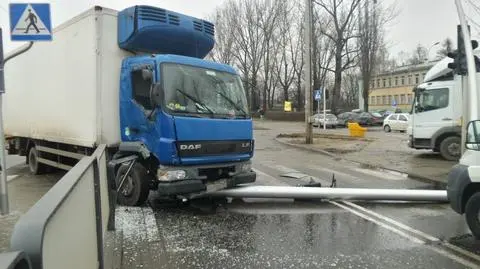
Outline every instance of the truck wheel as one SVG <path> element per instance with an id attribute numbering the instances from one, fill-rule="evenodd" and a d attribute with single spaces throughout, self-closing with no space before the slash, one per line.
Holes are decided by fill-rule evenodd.
<path id="1" fill-rule="evenodd" d="M 443 158 L 450 161 L 454 161 L 458 160 L 461 156 L 461 141 L 459 137 L 451 136 L 453 137 L 448 137 L 443 140 L 440 145 L 440 152 Z"/>
<path id="2" fill-rule="evenodd" d="M 149 193 L 149 181 L 150 177 L 147 173 L 147 171 L 142 164 L 136 163 L 125 180 L 122 188 L 118 191 L 117 196 L 117 200 L 119 204 L 129 206 L 136 206 L 144 204 L 148 197 Z M 118 170 L 115 181 L 118 189 L 118 187 L 122 178 L 128 170 L 128 164 L 123 164 Z"/>
<path id="3" fill-rule="evenodd" d="M 465 210 L 465 215 L 466 221 L 472 233 L 475 238 L 480 239 L 480 192 L 477 192 L 471 196 L 467 202 Z"/>
<path id="4" fill-rule="evenodd" d="M 30 172 L 35 175 L 37 175 L 45 173 L 47 169 L 47 167 L 45 164 L 41 163 L 38 162 L 39 155 L 37 150 L 35 146 L 34 146 L 29 149 L 29 150 L 27 162 L 28 162 Z"/>

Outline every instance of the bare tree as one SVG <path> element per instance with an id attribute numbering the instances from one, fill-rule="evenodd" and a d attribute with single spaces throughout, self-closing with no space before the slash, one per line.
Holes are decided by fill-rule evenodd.
<path id="1" fill-rule="evenodd" d="M 278 31 L 277 23 L 279 19 L 281 12 L 282 1 L 276 1 L 272 4 L 270 0 L 266 1 L 255 1 L 256 6 L 256 12 L 258 12 L 258 26 L 261 30 L 263 35 L 262 52 L 263 75 L 262 108 L 267 110 L 267 103 L 269 103 L 271 96 L 270 94 L 273 89 L 277 79 L 273 71 L 276 64 L 276 55 L 279 46 L 275 39 L 277 37 Z"/>
<path id="2" fill-rule="evenodd" d="M 324 13 L 332 22 L 325 27 L 321 29 L 323 34 L 327 36 L 332 41 L 334 50 L 334 86 L 330 96 L 331 98 L 331 107 L 332 111 L 336 111 L 341 88 L 342 80 L 342 72 L 355 66 L 359 50 L 354 44 L 353 40 L 359 36 L 355 33 L 356 10 L 359 6 L 361 0 L 314 0 L 320 6 Z"/>
<path id="3" fill-rule="evenodd" d="M 388 54 L 385 48 L 384 43 L 384 30 L 383 26 L 396 16 L 395 6 L 384 7 L 377 3 L 377 0 L 365 0 L 358 11 L 359 15 L 358 20 L 359 27 L 358 28 L 359 35 L 358 42 L 360 50 L 359 55 L 359 64 L 362 81 L 362 95 L 364 102 L 364 110 L 368 112 L 368 99 L 370 92 L 370 81 L 372 76 L 380 62 L 379 55 L 383 53 L 386 58 L 382 60 L 385 68 L 389 65 Z"/>
<path id="4" fill-rule="evenodd" d="M 279 28 L 280 36 L 278 41 L 279 49 L 277 56 L 277 63 L 274 70 L 278 83 L 282 89 L 283 101 L 289 101 L 291 95 L 289 90 L 295 79 L 295 64 L 298 60 L 299 49 L 298 48 L 298 41 L 294 40 L 295 38 L 292 32 L 293 19 L 292 12 L 293 8 L 290 1 L 281 1 L 279 4 L 281 9 Z"/>

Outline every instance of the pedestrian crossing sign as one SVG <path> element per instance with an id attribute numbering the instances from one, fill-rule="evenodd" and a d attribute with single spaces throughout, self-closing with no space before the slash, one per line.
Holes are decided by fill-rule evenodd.
<path id="1" fill-rule="evenodd" d="M 52 33 L 50 8 L 50 4 L 46 3 L 11 3 L 9 7 L 11 38 L 12 41 L 52 41 Z"/>

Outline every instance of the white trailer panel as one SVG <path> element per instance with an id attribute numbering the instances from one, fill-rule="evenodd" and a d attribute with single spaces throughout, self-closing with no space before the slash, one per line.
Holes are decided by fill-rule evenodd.
<path id="1" fill-rule="evenodd" d="M 119 88 L 121 60 L 130 53 L 117 48 L 117 12 L 109 9 L 93 8 L 54 29 L 53 42 L 38 42 L 27 52 L 7 62 L 5 69 L 6 92 L 4 109 L 5 131 L 7 136 L 25 137 L 82 146 L 90 147 L 103 143 L 110 145 L 120 142 L 119 123 Z"/>

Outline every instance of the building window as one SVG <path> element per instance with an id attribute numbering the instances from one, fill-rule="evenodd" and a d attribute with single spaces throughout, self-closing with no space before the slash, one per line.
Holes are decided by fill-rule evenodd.
<path id="1" fill-rule="evenodd" d="M 377 105 L 381 105 L 381 96 L 376 96 L 376 103 Z"/>
<path id="2" fill-rule="evenodd" d="M 398 77 L 395 77 L 395 84 L 393 85 L 398 86 Z"/>
<path id="3" fill-rule="evenodd" d="M 375 104 L 375 96 L 371 96 L 370 99 L 370 103 L 371 105 Z"/>
<path id="4" fill-rule="evenodd" d="M 412 83 L 412 75 L 408 75 L 408 85 L 411 85 Z"/>
<path id="5" fill-rule="evenodd" d="M 416 74 L 415 77 L 415 84 L 418 84 L 419 82 L 419 74 Z"/>
<path id="6" fill-rule="evenodd" d="M 403 75 L 401 78 L 401 85 L 404 85 L 405 84 L 405 80 Z"/>
<path id="7" fill-rule="evenodd" d="M 371 88 L 373 89 L 375 86 L 375 82 L 373 79 L 371 82 Z"/>
<path id="8" fill-rule="evenodd" d="M 397 105 L 400 104 L 399 95 L 395 95 L 394 98 L 395 102 Z"/>
<path id="9" fill-rule="evenodd" d="M 386 87 L 386 79 L 383 79 L 383 87 Z"/>
<path id="10" fill-rule="evenodd" d="M 380 79 L 377 79 L 377 88 L 380 88 Z"/>
<path id="11" fill-rule="evenodd" d="M 382 96 L 383 101 L 382 104 L 385 104 L 383 105 L 388 104 L 387 100 L 387 96 L 383 95 L 385 96 Z"/>
<path id="12" fill-rule="evenodd" d="M 401 96 L 400 94 L 400 104 L 406 104 L 406 95 L 402 94 Z"/>
<path id="13" fill-rule="evenodd" d="M 392 85 L 392 80 L 390 77 L 388 80 L 388 86 L 391 87 Z"/>
<path id="14" fill-rule="evenodd" d="M 412 104 L 412 94 L 408 94 L 407 96 L 408 102 L 408 104 Z"/>

